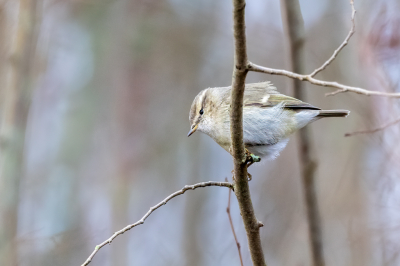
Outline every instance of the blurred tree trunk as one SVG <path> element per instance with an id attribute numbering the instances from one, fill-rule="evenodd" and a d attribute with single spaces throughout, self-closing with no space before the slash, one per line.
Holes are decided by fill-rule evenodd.
<path id="1" fill-rule="evenodd" d="M 320 266 L 325 265 L 323 254 L 322 236 L 321 229 L 321 223 L 317 199 L 315 184 L 315 176 L 316 162 L 312 160 L 311 149 L 311 134 L 309 127 L 305 127 L 299 131 L 298 137 L 299 153 L 302 181 L 307 213 L 309 234 L 313 264 L 315 266 Z M 304 25 L 299 2 L 298 0 L 282 0 L 282 18 L 286 33 L 288 37 L 289 49 L 290 67 L 293 72 L 303 74 L 306 72 L 305 66 L 304 51 L 305 34 Z M 304 82 L 293 79 L 294 97 L 307 102 Z"/>
<path id="2" fill-rule="evenodd" d="M 4 88 L 6 75 L 5 74 L 6 67 L 4 61 L 5 63 L 7 59 L 6 55 L 6 52 L 7 46 L 5 41 L 3 40 L 7 40 L 7 29 L 9 28 L 7 24 L 5 5 L 4 1 L 0 1 L 0 39 L 4 41 L 0 41 L 0 62 L 3 62 L 0 66 L 0 83 L 2 88 Z M 5 100 L 5 93 L 4 89 L 0 89 L 0 117 L 2 113 Z"/>
<path id="3" fill-rule="evenodd" d="M 10 51 L 6 53 L 7 64 L 2 67 L 6 68 L 4 82 L 1 86 L 4 90 L 1 95 L 4 97 L 1 113 L 2 117 L 0 129 L 1 144 L 0 175 L 0 193 L 1 197 L 0 208 L 0 246 L 0 265 L 17 265 L 18 261 L 17 246 L 16 241 L 18 221 L 19 191 L 19 187 L 23 174 L 23 161 L 25 133 L 27 121 L 31 100 L 31 91 L 33 78 L 32 71 L 32 66 L 36 48 L 37 34 L 35 30 L 37 21 L 37 9 L 39 0 L 23 0 L 19 1 L 18 22 L 13 36 L 3 36 L 2 40 L 11 40 Z"/>

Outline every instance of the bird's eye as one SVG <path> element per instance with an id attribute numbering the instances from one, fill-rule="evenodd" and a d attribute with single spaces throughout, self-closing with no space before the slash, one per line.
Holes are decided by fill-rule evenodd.
<path id="1" fill-rule="evenodd" d="M 199 112 L 200 115 L 203 115 L 204 112 L 202 108 Z"/>

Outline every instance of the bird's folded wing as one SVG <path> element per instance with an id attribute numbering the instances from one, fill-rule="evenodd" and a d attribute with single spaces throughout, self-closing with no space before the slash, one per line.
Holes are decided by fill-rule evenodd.
<path id="1" fill-rule="evenodd" d="M 299 110 L 303 109 L 314 110 L 319 110 L 321 109 L 312 105 L 301 101 L 292 97 L 281 94 L 273 94 L 263 93 L 260 89 L 257 94 L 250 95 L 245 93 L 244 100 L 244 106 L 249 107 L 253 106 L 254 107 L 266 108 L 275 106 L 281 104 L 283 108 L 294 109 Z"/>

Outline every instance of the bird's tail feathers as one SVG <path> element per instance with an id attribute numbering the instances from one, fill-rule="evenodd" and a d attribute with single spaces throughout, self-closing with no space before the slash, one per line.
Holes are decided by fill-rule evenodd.
<path id="1" fill-rule="evenodd" d="M 317 116 L 318 117 L 322 118 L 325 117 L 347 117 L 349 115 L 350 111 L 346 110 L 321 110 Z"/>

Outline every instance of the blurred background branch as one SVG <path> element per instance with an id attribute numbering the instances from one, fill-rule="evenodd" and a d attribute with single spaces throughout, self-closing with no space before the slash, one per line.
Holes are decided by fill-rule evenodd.
<path id="1" fill-rule="evenodd" d="M 388 123 L 386 123 L 376 128 L 367 130 L 363 130 L 346 133 L 345 136 L 346 137 L 352 136 L 360 134 L 371 134 L 385 129 L 391 126 L 395 125 L 400 122 L 400 118 L 397 119 Z"/>
<path id="2" fill-rule="evenodd" d="M 1 9 L 1 21 L 3 29 L 1 37 L 3 48 L 9 51 L 3 50 L 2 71 L 1 97 L 0 146 L 0 193 L 1 197 L 0 204 L 0 265 L 19 265 L 18 247 L 16 239 L 18 228 L 18 210 L 20 203 L 20 185 L 25 173 L 24 163 L 25 141 L 25 136 L 32 94 L 35 80 L 35 63 L 36 47 L 40 22 L 40 14 L 41 2 L 37 0 L 20 0 L 16 17 L 16 26 L 12 28 L 5 18 L 6 14 L 4 3 Z"/>
<path id="3" fill-rule="evenodd" d="M 315 171 L 317 167 L 317 163 L 312 154 L 312 143 L 311 128 L 305 127 L 298 131 L 298 147 L 302 181 L 307 217 L 310 247 L 313 262 L 312 265 L 317 266 L 324 266 L 325 264 L 323 249 L 322 225 L 318 206 L 318 198 L 316 192 L 316 184 Z M 282 20 L 286 33 L 289 47 L 288 52 L 290 69 L 296 73 L 306 73 L 306 62 L 304 45 L 305 43 L 305 34 L 304 23 L 301 11 L 299 0 L 281 0 L 282 14 Z M 301 80 L 293 79 L 292 86 L 295 98 L 308 102 L 308 98 L 306 95 L 305 85 Z M 313 72 L 310 76 L 312 77 L 332 62 L 336 54 L 324 63 L 323 66 Z M 340 47 L 337 51 L 340 51 Z"/>
<path id="4" fill-rule="evenodd" d="M 238 250 L 238 253 L 240 261 L 240 265 L 243 266 L 243 261 L 241 251 L 241 246 L 239 241 L 238 240 L 234 227 L 231 214 L 231 207 L 230 209 L 231 203 L 231 190 L 229 190 L 228 195 L 228 205 L 226 209 L 230 225 L 235 242 L 236 245 Z M 226 177 L 225 181 L 228 182 L 228 181 Z"/>

